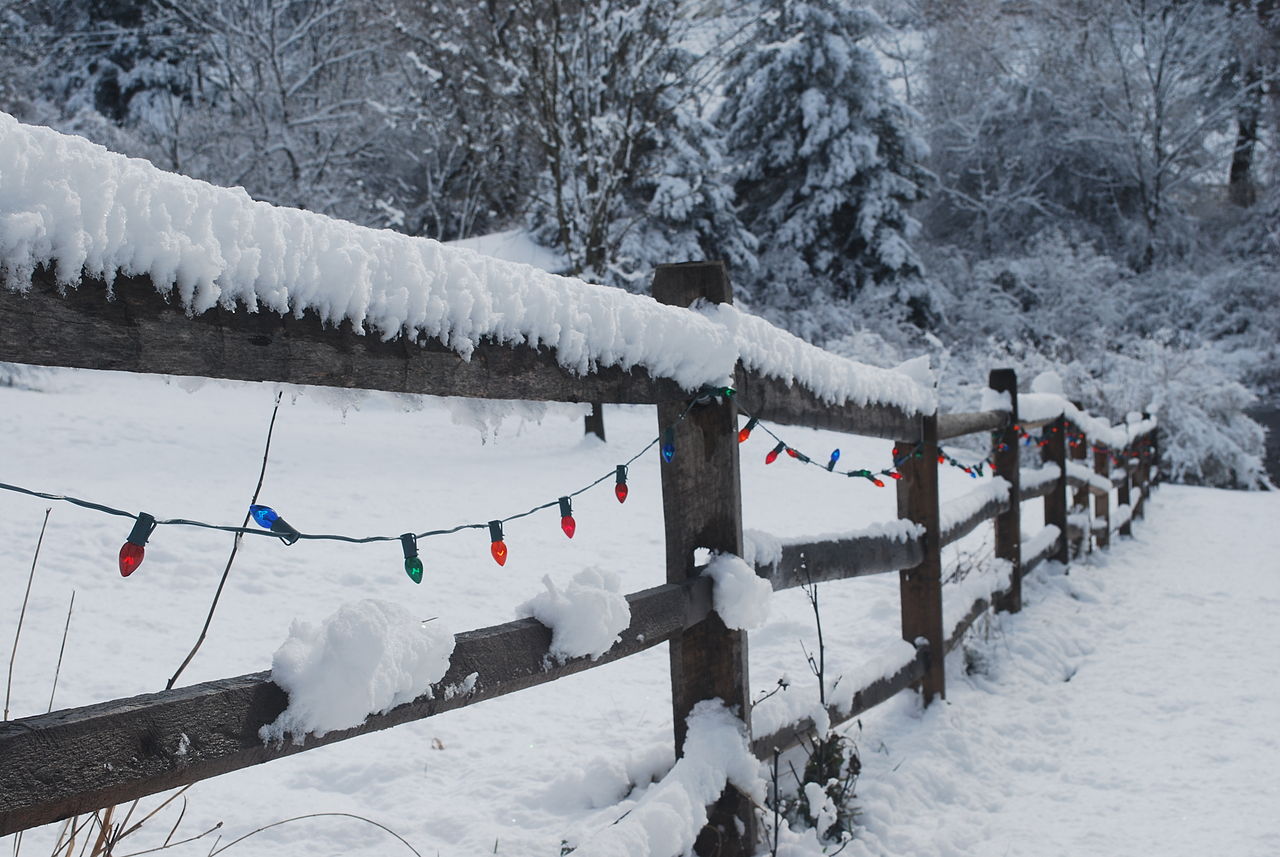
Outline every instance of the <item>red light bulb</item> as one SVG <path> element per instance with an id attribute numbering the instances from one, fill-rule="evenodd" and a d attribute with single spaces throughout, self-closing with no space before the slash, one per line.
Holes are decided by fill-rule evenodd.
<path id="1" fill-rule="evenodd" d="M 491 554 L 493 558 L 500 566 L 504 566 L 508 555 L 508 550 L 503 539 L 502 521 L 498 520 L 494 520 L 489 523 L 489 527 L 491 536 Z"/>
<path id="2" fill-rule="evenodd" d="M 625 482 L 620 482 L 615 485 L 615 495 L 617 498 L 619 503 L 624 503 L 626 500 L 629 493 L 628 487 Z"/>
<path id="3" fill-rule="evenodd" d="M 765 464 L 773 464 L 777 459 L 779 455 L 786 447 L 784 443 L 780 442 L 765 456 Z"/>
<path id="4" fill-rule="evenodd" d="M 122 547 L 119 554 L 119 568 L 122 576 L 127 577 L 131 574 L 141 565 L 145 555 L 144 546 L 157 525 L 154 517 L 146 513 L 140 513 L 136 518 L 134 525 L 125 543 Z"/>
<path id="5" fill-rule="evenodd" d="M 571 503 L 569 497 L 561 497 L 559 500 L 559 507 L 561 514 L 561 528 L 569 539 L 573 538 L 576 528 L 576 523 L 572 515 Z"/>
<path id="6" fill-rule="evenodd" d="M 903 478 L 901 473 L 895 471 L 887 473 L 891 478 L 895 480 L 900 480 Z"/>
<path id="7" fill-rule="evenodd" d="M 872 479 L 874 485 L 877 487 L 885 487 L 885 483 L 877 477 Z"/>
<path id="8" fill-rule="evenodd" d="M 738 442 L 741 443 L 745 442 L 750 436 L 750 431 L 744 427 L 739 431 L 738 436 Z"/>
<path id="9" fill-rule="evenodd" d="M 119 568 L 122 576 L 127 577 L 135 571 L 142 563 L 145 551 L 143 546 L 127 541 L 122 547 L 119 554 Z"/>
<path id="10" fill-rule="evenodd" d="M 946 459 L 945 455 L 939 454 L 938 457 L 938 463 L 942 464 L 946 463 Z"/>
<path id="11" fill-rule="evenodd" d="M 799 452 L 796 450 L 787 446 L 786 451 L 791 458 L 798 458 Z"/>

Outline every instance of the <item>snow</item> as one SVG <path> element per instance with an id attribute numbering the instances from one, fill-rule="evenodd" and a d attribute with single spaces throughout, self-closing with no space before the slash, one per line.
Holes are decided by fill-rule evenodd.
<path id="1" fill-rule="evenodd" d="M 1095 472 L 1092 468 L 1074 461 L 1069 460 L 1066 464 L 1068 477 L 1082 481 L 1092 487 L 1104 492 L 1110 492 L 1113 487 L 1111 482 L 1104 476 Z"/>
<path id="2" fill-rule="evenodd" d="M 989 602 L 993 593 L 1007 589 L 1012 581 L 1012 565 L 1008 561 L 991 558 L 979 564 L 961 579 L 944 586 L 944 609 L 943 626 L 944 636 L 949 638 L 977 601 L 981 599 Z"/>
<path id="3" fill-rule="evenodd" d="M 1045 464 L 1038 468 L 1021 468 L 1019 473 L 1020 485 L 1023 490 L 1032 490 L 1050 482 L 1055 482 L 1061 478 L 1062 472 L 1057 463 L 1051 462 Z"/>
<path id="4" fill-rule="evenodd" d="M 566 261 L 560 254 L 534 242 L 526 230 L 516 229 L 444 242 L 445 246 L 454 247 L 469 250 L 504 261 L 528 265 L 553 273 L 557 273 L 569 267 Z"/>
<path id="5" fill-rule="evenodd" d="M 1047 524 L 1030 536 L 1024 531 L 1022 535 L 1021 554 L 1024 562 L 1037 556 L 1057 542 L 1061 532 L 1057 526 L 1052 524 Z"/>
<path id="6" fill-rule="evenodd" d="M 1019 419 L 1028 422 L 1042 422 L 1064 416 L 1091 440 L 1118 450 L 1125 449 L 1141 436 L 1155 429 L 1159 423 L 1155 416 L 1144 419 L 1132 413 L 1124 424 L 1114 425 L 1079 408 L 1060 394 L 1051 392 L 1034 392 L 1019 395 L 1018 403 Z"/>
<path id="7" fill-rule="evenodd" d="M 987 387 L 983 387 L 980 400 L 979 411 L 1003 411 L 1007 412 L 1013 409 L 1010 394 L 1006 391 L 997 391 Z"/>
<path id="8" fill-rule="evenodd" d="M 1024 612 L 985 616 L 947 660 L 947 700 L 925 710 L 906 692 L 842 727 L 858 744 L 864 768 L 857 786 L 858 829 L 842 857 L 1127 854 L 1269 854 L 1280 831 L 1274 715 L 1280 708 L 1280 685 L 1265 680 L 1280 639 L 1277 623 L 1280 494 L 1160 486 L 1132 532 L 1070 567 L 1043 562 L 1023 582 Z M 562 839 L 586 847 L 669 776 L 673 758 L 668 651 L 662 646 L 555 682 L 197 783 L 176 839 L 223 823 L 224 842 L 282 818 L 323 810 L 357 813 L 389 826 L 425 855 L 558 854 Z M 609 444 L 582 439 L 581 420 L 552 412 L 487 434 L 456 423 L 440 400 L 369 394 L 334 402 L 312 390 L 289 389 L 281 407 L 262 497 L 302 529 L 366 535 L 420 530 L 518 513 L 589 483 L 654 438 L 653 407 L 608 407 Z M 431 630 L 481 628 L 504 621 L 551 576 L 562 592 L 584 566 L 610 569 L 629 593 L 664 582 L 660 466 L 653 454 L 632 465 L 628 502 L 617 504 L 609 481 L 575 499 L 576 537 L 566 540 L 554 509 L 507 525 L 510 560 L 500 569 L 489 556 L 485 531 L 419 541 L 427 575 L 418 587 L 405 578 L 399 546 L 244 540 L 209 635 L 179 686 L 262 670 L 297 618 L 313 623 L 361 597 L 394 602 Z M 210 381 L 193 393 L 154 377 L 50 369 L 45 392 L 0 387 L 0 435 L 2 480 L 173 517 L 239 523 L 256 480 L 275 387 Z M 160 690 L 197 636 L 231 544 L 227 535 L 163 526 L 152 537 L 143 566 L 125 581 L 113 566 L 128 527 L 118 519 L 55 503 L 31 596 L 13 678 L 13 714 L 24 717 L 45 711 L 71 590 L 78 592 L 54 708 L 77 706 Z M 762 464 L 770 442 L 752 435 L 742 457 L 743 525 L 803 541 L 813 532 L 915 532 L 896 518 L 896 494 L 808 467 Z M 827 665 L 827 703 L 847 709 L 856 690 L 910 662 L 916 650 L 901 638 L 898 574 L 819 584 Z M 757 737 L 817 711 L 819 695 L 801 646 L 817 651 L 813 611 L 800 589 L 775 592 L 768 622 L 749 636 L 752 700 L 788 679 L 789 687 L 755 706 L 750 717 Z M 277 857 L 386 855 L 385 834 L 347 819 L 314 819 L 254 837 Z M 24 584 L 46 501 L 0 492 L 0 566 Z M 803 448 L 840 448 L 852 463 L 887 463 L 891 442 L 788 427 L 787 440 Z M 181 809 L 178 800 L 130 839 L 132 850 L 160 846 Z M 780 855 L 817 857 L 822 851 L 810 832 L 783 832 Z M 964 495 L 976 484 L 956 468 L 940 468 L 942 501 Z M 57 826 L 25 833 L 30 853 L 52 853 Z M 21 603 L 0 598 L 0 629 L 11 642 Z M 947 585 L 943 610 L 971 605 L 969 594 Z M 983 526 L 962 543 L 989 552 L 990 527 Z M 1024 557 L 1057 535 L 1050 529 L 1023 543 Z M 1025 529 L 1038 528 L 1039 502 L 1024 507 Z M 173 853 L 208 854 L 197 842 Z M 145 797 L 135 819 L 160 803 Z M 465 680 L 436 696 L 467 692 Z"/>
<path id="9" fill-rule="evenodd" d="M 718 700 L 699 702 L 687 718 L 688 729 L 683 755 L 661 781 L 647 789 L 616 822 L 587 837 L 574 853 L 583 857 L 677 857 L 689 853 L 699 832 L 706 822 L 706 807 L 717 799 L 728 782 L 760 804 L 764 801 L 765 785 L 759 774 L 760 765 L 749 748 L 744 723 Z"/>
<path id="10" fill-rule="evenodd" d="M 754 630 L 763 626 L 769 617 L 773 594 L 773 590 L 769 581 L 757 575 L 755 569 L 741 558 L 733 555 L 721 553 L 713 556 L 703 572 L 713 579 L 713 607 L 727 628 L 739 630 Z"/>
<path id="11" fill-rule="evenodd" d="M 939 509 L 941 529 L 944 533 L 961 524 L 977 513 L 991 501 L 1008 502 L 1010 493 L 1010 483 L 1001 477 L 996 476 L 991 478 L 979 487 L 960 497 L 941 503 Z"/>
<path id="12" fill-rule="evenodd" d="M 577 573 L 565 587 L 559 587 L 548 574 L 541 579 L 546 589 L 515 609 L 517 617 L 532 616 L 553 631 L 550 655 L 561 663 L 571 658 L 585 656 L 598 658 L 610 649 L 630 623 L 630 607 L 621 588 L 620 578 L 617 574 L 593 568 L 587 568 Z"/>
<path id="13" fill-rule="evenodd" d="M 272 658 L 271 679 L 288 693 L 288 706 L 276 721 L 260 730 L 263 741 L 282 742 L 287 733 L 299 744 L 307 733 L 322 736 L 328 732 L 361 725 L 369 714 L 385 712 L 396 706 L 422 696 L 432 697 L 431 686 L 445 675 L 454 646 L 454 637 L 437 622 L 424 622 L 397 604 L 371 599 L 345 604 L 318 625 L 295 620 L 287 638 Z"/>
<path id="14" fill-rule="evenodd" d="M 783 550 L 782 543 L 777 537 L 763 531 L 747 529 L 744 533 L 744 559 L 748 564 L 758 568 L 765 568 L 776 565 L 781 562 Z"/>
<path id="15" fill-rule="evenodd" d="M 432 336 L 467 358 L 481 340 L 554 348 L 558 363 L 579 374 L 603 366 L 640 367 L 692 390 L 731 383 L 738 360 L 762 374 L 804 384 L 831 404 L 890 404 L 918 414 L 936 409 L 935 395 L 904 375 L 837 357 L 732 306 L 705 307 L 702 314 L 664 305 L 648 298 L 387 230 L 373 230 L 308 212 L 253 201 L 242 188 L 221 188 L 159 170 L 144 160 L 124 158 L 81 138 L 22 124 L 4 113 L 0 116 L 0 265 L 11 288 L 21 288 L 37 265 L 53 263 L 60 284 L 77 284 L 82 272 L 112 282 L 118 273 L 149 275 L 161 293 L 174 288 L 179 305 L 196 315 L 217 306 L 296 315 L 312 310 L 328 325 L 346 321 L 381 338 Z"/>

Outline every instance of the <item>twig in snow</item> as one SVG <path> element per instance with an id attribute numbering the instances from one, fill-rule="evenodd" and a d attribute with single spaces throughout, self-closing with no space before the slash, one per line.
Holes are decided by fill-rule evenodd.
<path id="1" fill-rule="evenodd" d="M 211 622 L 242 540 L 243 534 L 237 532 L 225 567 L 212 601 L 203 627 L 193 647 L 166 685 L 166 690 L 172 689 L 176 681 L 194 657 L 206 638 Z M 283 393 L 278 392 L 269 425 L 259 477 L 250 502 L 250 506 L 256 504 L 264 481 L 274 427 Z M 250 514 L 246 513 L 242 527 L 247 527 L 250 520 Z"/>
<path id="2" fill-rule="evenodd" d="M 9 715 L 12 679 L 17 650 L 25 615 L 25 613 L 43 539 L 46 530 L 51 508 L 46 508 L 45 514 L 37 544 L 35 550 L 19 618 L 9 665 L 3 716 L 3 720 L 8 721 Z"/>
<path id="3" fill-rule="evenodd" d="M 60 674 L 60 670 L 65 650 L 76 592 L 73 590 L 69 605 L 66 621 L 63 634 L 49 701 L 47 711 L 51 713 L 52 709 L 57 685 Z"/>
<path id="4" fill-rule="evenodd" d="M 367 823 L 380 829 L 397 839 L 417 857 L 423 857 L 410 843 L 394 831 L 384 825 L 363 816 L 342 812 L 321 812 L 292 817 L 271 823 L 258 828 L 210 852 L 210 857 L 214 857 L 231 847 L 260 832 L 295 821 L 321 817 L 346 817 Z M 136 855 L 125 855 L 125 857 L 136 857 Z M 497 843 L 495 839 L 495 848 Z"/>

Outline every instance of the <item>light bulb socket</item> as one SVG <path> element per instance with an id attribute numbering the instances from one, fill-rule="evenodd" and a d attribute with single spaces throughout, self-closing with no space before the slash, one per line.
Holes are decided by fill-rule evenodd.
<path id="1" fill-rule="evenodd" d="M 400 535 L 400 539 L 404 554 L 404 558 L 408 560 L 418 556 L 417 543 L 417 535 L 411 532 Z"/>
<path id="2" fill-rule="evenodd" d="M 563 518 L 572 516 L 572 507 L 570 498 L 567 496 L 559 497 L 559 509 L 561 517 Z"/>
<path id="3" fill-rule="evenodd" d="M 156 527 L 157 523 L 154 517 L 146 513 L 139 513 L 132 529 L 126 541 L 139 546 L 145 546 L 150 536 Z"/>
<path id="4" fill-rule="evenodd" d="M 500 542 L 504 540 L 502 522 L 499 520 L 493 520 L 488 523 L 490 534 L 491 542 Z"/>

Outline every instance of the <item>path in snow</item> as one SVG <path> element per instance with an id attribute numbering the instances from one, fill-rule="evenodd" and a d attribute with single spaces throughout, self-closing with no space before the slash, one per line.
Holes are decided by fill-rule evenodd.
<path id="1" fill-rule="evenodd" d="M 1025 613 L 993 624 L 968 657 L 986 664 L 967 677 L 959 652 L 949 662 L 949 701 L 916 720 L 910 716 L 909 698 L 897 698 L 860 739 L 867 766 L 859 793 L 867 829 L 858 845 L 865 854 L 1076 855 L 1274 855 L 1280 852 L 1280 748 L 1276 736 L 1280 705 L 1276 660 L 1280 603 L 1280 496 L 1168 486 L 1161 488 L 1134 529 L 1135 537 L 1072 568 L 1069 575 L 1039 570 L 1028 585 Z"/>

